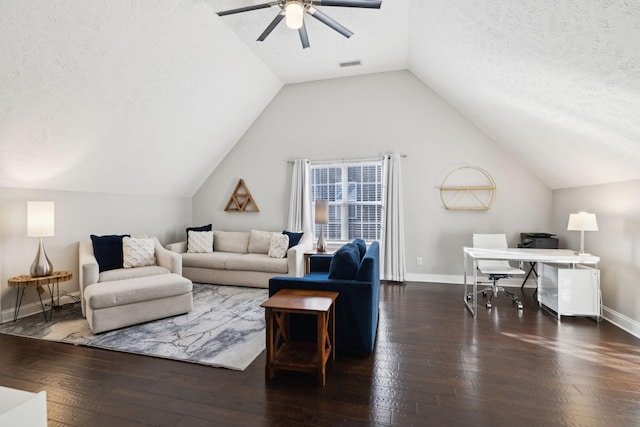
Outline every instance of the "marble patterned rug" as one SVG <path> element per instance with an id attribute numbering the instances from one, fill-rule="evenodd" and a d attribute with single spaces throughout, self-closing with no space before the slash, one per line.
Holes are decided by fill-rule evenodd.
<path id="1" fill-rule="evenodd" d="M 265 348 L 265 330 L 264 309 L 259 306 L 268 298 L 268 290 L 244 287 L 193 284 L 194 309 L 186 314 L 94 335 L 90 330 L 87 322 L 82 316 L 79 304 L 54 312 L 52 322 L 45 322 L 41 313 L 0 325 L 0 333 L 15 335 L 159 357 L 237 370 L 245 370 Z"/>

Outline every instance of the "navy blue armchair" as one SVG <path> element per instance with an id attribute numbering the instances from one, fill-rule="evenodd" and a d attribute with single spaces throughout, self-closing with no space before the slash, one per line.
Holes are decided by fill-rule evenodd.
<path id="1" fill-rule="evenodd" d="M 328 278 L 332 259 L 332 255 L 315 255 L 310 258 L 310 273 L 301 278 L 288 276 L 270 278 L 269 284 L 269 296 L 273 295 L 281 289 L 303 289 L 337 291 L 339 295 L 335 303 L 336 317 L 336 328 L 335 347 L 338 352 L 343 351 L 351 353 L 369 353 L 373 351 L 375 342 L 378 322 L 380 287 L 379 260 L 379 242 L 372 242 L 362 258 L 353 280 Z M 291 318 L 291 335 L 293 339 L 307 341 L 315 341 L 316 331 L 315 320 L 309 316 L 297 315 Z"/>

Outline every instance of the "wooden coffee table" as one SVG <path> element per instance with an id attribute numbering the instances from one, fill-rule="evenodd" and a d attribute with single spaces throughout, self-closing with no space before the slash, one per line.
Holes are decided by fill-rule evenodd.
<path id="1" fill-rule="evenodd" d="M 266 379 L 272 379 L 276 370 L 287 370 L 316 373 L 318 382 L 324 386 L 326 374 L 326 364 L 331 354 L 335 360 L 334 338 L 335 334 L 335 313 L 334 304 L 339 292 L 306 290 L 282 289 L 260 305 L 265 308 L 266 328 L 266 348 L 267 352 L 266 371 Z M 294 341 L 290 339 L 290 317 L 292 313 L 316 315 L 317 320 L 317 343 Z"/>

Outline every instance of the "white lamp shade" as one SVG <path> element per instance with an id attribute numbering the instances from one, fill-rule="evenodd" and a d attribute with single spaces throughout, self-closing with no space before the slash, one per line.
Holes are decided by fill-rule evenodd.
<path id="1" fill-rule="evenodd" d="M 285 6 L 285 11 L 286 25 L 291 29 L 301 29 L 303 22 L 304 8 L 301 2 L 297 1 L 289 1 Z"/>
<path id="2" fill-rule="evenodd" d="M 315 224 L 328 224 L 328 200 L 316 200 L 315 205 Z"/>
<path id="3" fill-rule="evenodd" d="M 27 233 L 29 237 L 47 237 L 55 235 L 55 207 L 53 201 L 27 201 Z"/>
<path id="4" fill-rule="evenodd" d="M 568 223 L 567 230 L 574 231 L 598 231 L 598 227 L 596 217 L 593 213 L 580 212 L 575 214 L 570 214 Z"/>

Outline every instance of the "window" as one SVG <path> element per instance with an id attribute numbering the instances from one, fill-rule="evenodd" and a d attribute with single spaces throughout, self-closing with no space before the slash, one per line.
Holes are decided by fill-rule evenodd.
<path id="1" fill-rule="evenodd" d="M 319 199 L 328 200 L 329 210 L 328 224 L 324 226 L 323 231 L 325 238 L 330 241 L 350 241 L 356 238 L 360 238 L 366 241 L 381 240 L 383 219 L 383 178 L 382 161 L 365 161 L 349 163 L 340 162 L 311 164 L 311 183 L 312 201 Z M 314 231 L 317 236 L 320 231 L 320 225 L 315 225 Z"/>

